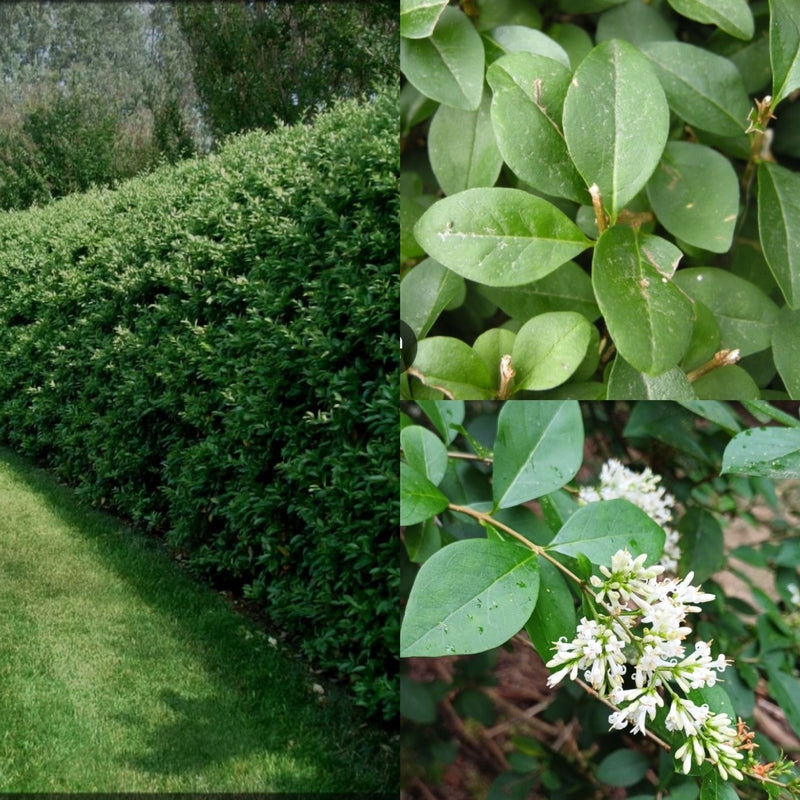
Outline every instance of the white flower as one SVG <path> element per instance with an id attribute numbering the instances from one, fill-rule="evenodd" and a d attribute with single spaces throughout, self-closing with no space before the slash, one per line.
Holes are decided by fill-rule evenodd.
<path id="1" fill-rule="evenodd" d="M 677 532 L 667 527 L 672 519 L 672 510 L 675 504 L 675 498 L 658 485 L 662 477 L 655 474 L 647 467 L 641 474 L 625 467 L 616 459 L 609 459 L 601 468 L 599 488 L 581 487 L 579 491 L 579 499 L 586 503 L 612 499 L 625 499 L 639 507 L 664 529 L 667 536 L 660 564 L 670 572 L 675 572 L 680 556 Z"/>
<path id="2" fill-rule="evenodd" d="M 676 760 L 681 762 L 682 772 L 689 773 L 693 760 L 698 767 L 706 760 L 716 766 L 721 777 L 726 781 L 729 775 L 741 781 L 743 777 L 737 763 L 743 759 L 743 754 L 737 751 L 734 746 L 737 732 L 732 726 L 727 714 L 709 712 L 705 706 L 698 708 L 706 710 L 694 717 L 691 707 L 698 709 L 690 700 L 684 700 L 680 704 L 695 718 L 691 719 L 678 710 L 672 718 L 673 722 L 666 725 L 675 724 L 674 730 L 682 730 L 687 733 L 687 740 L 675 753 Z M 679 722 L 690 727 L 677 727 Z M 673 711 L 672 707 L 667 717 L 668 721 Z"/>

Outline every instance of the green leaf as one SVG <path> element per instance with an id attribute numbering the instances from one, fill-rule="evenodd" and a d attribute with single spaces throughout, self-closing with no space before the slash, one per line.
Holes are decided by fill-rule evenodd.
<path id="1" fill-rule="evenodd" d="M 541 658 L 546 662 L 554 655 L 555 650 L 554 643 L 562 637 L 573 638 L 576 630 L 576 616 L 573 596 L 561 572 L 551 563 L 540 557 L 539 561 L 540 577 L 540 586 L 538 602 L 525 627 Z"/>
<path id="2" fill-rule="evenodd" d="M 405 462 L 400 462 L 401 484 L 400 524 L 404 526 L 413 525 L 426 520 L 445 510 L 449 504 L 448 498 L 423 474 Z"/>
<path id="3" fill-rule="evenodd" d="M 441 14 L 448 4 L 448 0 L 401 0 L 400 7 L 400 30 L 401 36 L 409 38 L 424 38 L 431 35 Z"/>
<path id="4" fill-rule="evenodd" d="M 731 365 L 716 369 L 692 382 L 697 397 L 701 399 L 714 400 L 734 400 L 738 401 L 759 399 L 760 395 L 758 386 L 748 372 L 743 368 L 737 365 Z"/>
<path id="5" fill-rule="evenodd" d="M 616 39 L 601 43 L 590 52 L 578 66 L 566 95 L 563 111 L 564 134 L 570 154 L 578 170 L 588 185 L 597 184 L 602 192 L 605 205 L 613 217 L 643 188 L 657 164 L 667 139 L 669 128 L 669 108 L 659 81 L 648 60 L 632 44 Z"/>
<path id="6" fill-rule="evenodd" d="M 796 89 L 800 87 L 800 19 L 798 19 L 796 3 L 792 0 L 770 0 L 770 31 L 769 35 L 770 49 L 770 58 L 773 76 L 772 104 L 773 108 Z"/>
<path id="7" fill-rule="evenodd" d="M 775 365 L 791 399 L 800 400 L 800 309 L 794 311 L 785 306 L 780 312 L 773 331 L 772 346 Z"/>
<path id="8" fill-rule="evenodd" d="M 441 439 L 429 430 L 418 425 L 413 425 L 402 429 L 400 438 L 401 448 L 408 463 L 418 472 L 425 475 L 434 485 L 438 485 L 445 475 L 448 461 L 447 450 Z"/>
<path id="9" fill-rule="evenodd" d="M 591 201 L 581 177 L 570 159 L 564 138 L 560 128 L 564 98 L 571 81 L 571 71 L 560 63 L 544 56 L 522 52 L 505 55 L 492 64 L 487 71 L 487 79 L 493 91 L 491 114 L 498 145 L 503 159 L 516 175 L 536 189 L 547 194 L 586 203 Z"/>
<path id="10" fill-rule="evenodd" d="M 485 364 L 479 355 L 463 341 L 449 337 L 430 337 L 419 341 L 417 355 L 413 367 L 423 375 L 425 386 L 443 389 L 452 395 L 451 399 L 489 399 L 493 394 L 492 381 Z"/>
<path id="11" fill-rule="evenodd" d="M 427 258 L 406 273 L 400 284 L 400 317 L 407 323 L 418 338 L 423 338 L 444 310 L 464 289 L 464 279 L 431 258 Z"/>
<path id="12" fill-rule="evenodd" d="M 729 60 L 704 49 L 682 42 L 649 42 L 640 47 L 654 67 L 668 99 L 670 108 L 681 118 L 688 123 L 721 136 L 735 136 L 743 134 L 748 124 L 747 119 L 751 106 L 741 75 L 735 65 Z"/>
<path id="13" fill-rule="evenodd" d="M 759 236 L 767 263 L 789 307 L 793 309 L 800 309 L 800 175 L 778 165 L 762 162 L 758 168 L 758 216 Z"/>
<path id="14" fill-rule="evenodd" d="M 678 13 L 690 19 L 703 23 L 716 25 L 722 30 L 734 37 L 745 40 L 751 39 L 754 33 L 754 18 L 746 0 L 668 0 L 669 4 Z"/>
<path id="15" fill-rule="evenodd" d="M 467 111 L 444 105 L 440 106 L 430 123 L 428 137 L 428 156 L 435 176 L 445 194 L 450 195 L 469 188 L 493 186 L 499 176 L 503 160 L 497 145 L 490 115 L 491 95 L 486 90 L 478 110 Z"/>
<path id="16" fill-rule="evenodd" d="M 800 478 L 800 428 L 769 427 L 749 429 L 738 434 L 728 443 L 723 454 L 722 469 L 721 474 L 734 473 L 777 478 Z"/>
<path id="17" fill-rule="evenodd" d="M 675 36 L 672 25 L 662 13 L 651 5 L 639 0 L 629 0 L 625 4 L 608 11 L 599 18 L 597 26 L 596 39 L 598 43 L 613 38 L 622 39 L 638 46 L 650 41 L 667 41 L 674 40 Z"/>
<path id="18" fill-rule="evenodd" d="M 401 629 L 401 656 L 439 656 L 482 652 L 503 644 L 521 629 L 534 610 L 539 590 L 539 572 L 536 554 L 514 544 L 483 539 L 469 539 L 448 545 L 434 555 L 421 567 L 410 593 Z"/>
<path id="19" fill-rule="evenodd" d="M 463 401 L 420 400 L 418 404 L 441 434 L 444 441 L 449 444 L 457 437 L 457 431 L 453 426 L 462 424 L 465 416 L 465 405 Z"/>
<path id="20" fill-rule="evenodd" d="M 697 368 L 709 361 L 720 348 L 721 332 L 715 316 L 705 304 L 699 301 L 694 301 L 695 321 L 689 346 L 681 362 L 681 367 L 687 371 Z"/>
<path id="21" fill-rule="evenodd" d="M 654 377 L 638 371 L 621 357 L 616 356 L 608 378 L 607 400 L 670 400 L 681 401 L 695 399 L 696 397 L 691 384 L 683 371 L 676 367 Z"/>
<path id="22" fill-rule="evenodd" d="M 693 584 L 699 585 L 725 566 L 724 539 L 722 528 L 716 518 L 707 510 L 692 506 L 682 517 L 678 526 L 681 547 L 680 574 L 685 575 L 690 571 L 694 572 Z"/>
<path id="23" fill-rule="evenodd" d="M 547 201 L 521 190 L 507 188 L 469 189 L 439 201 L 429 208 L 416 224 L 414 232 L 418 241 L 432 257 L 465 278 L 490 286 L 512 286 L 529 283 L 546 275 L 588 247 L 590 242 L 567 216 Z"/>
<path id="24" fill-rule="evenodd" d="M 703 462 L 709 463 L 709 457 L 704 448 L 697 440 L 696 418 L 677 403 L 652 401 L 645 403 L 637 403 L 632 410 L 623 433 L 624 437 L 641 438 L 652 437 L 684 452 Z"/>
<path id="25" fill-rule="evenodd" d="M 475 110 L 480 106 L 483 90 L 484 68 L 484 49 L 480 36 L 466 15 L 455 7 L 446 7 L 441 15 L 431 36 L 421 39 L 400 38 L 400 57 L 401 69 L 410 83 L 426 96 L 441 103 L 465 110 Z"/>
<path id="26" fill-rule="evenodd" d="M 515 390 L 545 390 L 565 383 L 582 363 L 591 340 L 591 325 L 585 317 L 575 312 L 566 311 L 545 313 L 532 318 L 521 327 L 517 334 L 512 352 L 512 362 L 517 374 L 513 384 Z"/>
<path id="27" fill-rule="evenodd" d="M 786 717 L 795 733 L 800 735 L 800 680 L 768 664 L 767 669 L 770 693 L 784 712 Z"/>
<path id="28" fill-rule="evenodd" d="M 516 506 L 554 491 L 569 482 L 576 474 L 582 462 L 584 435 L 580 407 L 576 401 L 542 401 L 534 403 L 522 402 L 509 402 L 503 405 L 498 416 L 498 427 L 494 450 L 493 494 L 496 508 L 505 508 Z"/>
<path id="29" fill-rule="evenodd" d="M 568 518 L 547 549 L 573 557 L 581 553 L 597 565 L 610 565 L 612 556 L 619 550 L 626 549 L 635 557 L 643 553 L 647 554 L 647 564 L 655 564 L 662 554 L 665 538 L 664 531 L 642 510 L 628 501 L 621 499 L 594 502 L 582 507 Z"/>
<path id="30" fill-rule="evenodd" d="M 658 375 L 676 366 L 688 348 L 691 339 L 694 315 L 691 301 L 667 276 L 672 274 L 681 255 L 679 251 L 664 240 L 637 231 L 625 226 L 613 226 L 600 237 L 593 257 L 592 280 L 596 298 L 612 338 L 621 356 L 639 371 L 652 375 Z"/>
<path id="31" fill-rule="evenodd" d="M 714 423 L 733 436 L 740 431 L 742 427 L 739 419 L 729 406 L 724 403 L 713 401 L 705 401 L 698 400 L 681 402 L 683 406 L 692 412 Z"/>
<path id="32" fill-rule="evenodd" d="M 641 780 L 650 768 L 651 762 L 649 758 L 639 751 L 628 749 L 620 749 L 609 754 L 598 764 L 596 776 L 599 781 L 609 786 L 626 787 L 633 786 Z"/>
<path id="33" fill-rule="evenodd" d="M 543 313 L 555 311 L 575 311 L 591 322 L 600 317 L 600 311 L 596 304 L 590 278 L 583 268 L 571 260 L 540 280 L 518 287 L 482 287 L 481 292 L 510 316 L 524 321 Z"/>
<path id="34" fill-rule="evenodd" d="M 538 56 L 542 56 L 555 61 L 571 71 L 571 65 L 569 57 L 564 49 L 550 37 L 539 30 L 530 27 L 526 25 L 518 24 L 514 25 L 501 25 L 494 28 L 489 32 L 492 44 L 503 54 L 522 52 Z"/>
<path id="35" fill-rule="evenodd" d="M 710 267 L 680 269 L 676 274 L 674 280 L 690 297 L 705 304 L 713 313 L 719 325 L 721 333 L 721 347 L 725 349 L 739 349 L 742 356 L 762 351 L 770 347 L 772 334 L 778 314 L 778 307 L 767 296 L 751 283 L 724 270 Z"/>
<path id="36" fill-rule="evenodd" d="M 479 354 L 486 365 L 492 380 L 493 389 L 499 389 L 500 381 L 500 367 L 503 356 L 511 354 L 516 334 L 512 331 L 502 328 L 492 328 L 479 335 L 472 345 L 473 350 Z"/>
<path id="37" fill-rule="evenodd" d="M 696 247 L 718 253 L 727 252 L 731 247 L 739 206 L 739 185 L 737 175 L 728 158 L 706 146 L 689 142 L 674 141 L 667 144 L 658 168 L 647 184 L 648 196 L 659 222 L 676 237 Z"/>
<path id="38" fill-rule="evenodd" d="M 733 784 L 723 779 L 716 770 L 710 770 L 701 778 L 700 800 L 739 800 L 739 796 Z"/>

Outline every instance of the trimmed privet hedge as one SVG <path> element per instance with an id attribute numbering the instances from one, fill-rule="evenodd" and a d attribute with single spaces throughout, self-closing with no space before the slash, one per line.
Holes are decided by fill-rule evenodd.
<path id="1" fill-rule="evenodd" d="M 0 439 L 49 467 L 98 505 L 121 512 L 183 550 L 196 570 L 221 586 L 238 586 L 263 604 L 267 614 L 317 666 L 347 675 L 359 704 L 389 719 L 395 714 L 398 571 L 392 528 L 396 515 L 396 364 L 397 96 L 389 90 L 360 103 L 348 100 L 317 116 L 314 123 L 232 138 L 215 156 L 185 162 L 128 182 L 116 190 L 69 196 L 45 208 L 0 215 Z"/>

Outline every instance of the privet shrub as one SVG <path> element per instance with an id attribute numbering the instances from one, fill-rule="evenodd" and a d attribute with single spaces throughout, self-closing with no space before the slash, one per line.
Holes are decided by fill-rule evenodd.
<path id="1" fill-rule="evenodd" d="M 73 195 L 42 209 L 3 215 L 0 227 L 0 439 L 46 464 L 97 504 L 125 514 L 185 551 L 196 571 L 263 602 L 268 615 L 316 665 L 348 675 L 359 703 L 389 719 L 395 712 L 397 558 L 390 531 L 396 495 L 394 383 L 396 285 L 396 94 L 387 90 L 362 103 L 348 101 L 319 116 L 314 123 L 232 138 L 217 156 L 185 162 L 124 184 L 119 190 Z"/>

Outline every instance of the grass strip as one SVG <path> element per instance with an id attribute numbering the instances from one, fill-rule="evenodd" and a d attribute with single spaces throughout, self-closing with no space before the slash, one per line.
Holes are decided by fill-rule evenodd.
<path id="1" fill-rule="evenodd" d="M 397 757 L 388 735 L 364 724 L 344 697 L 332 689 L 321 699 L 311 688 L 314 679 L 300 663 L 276 647 L 249 620 L 235 613 L 212 589 L 197 584 L 174 563 L 156 541 L 144 537 L 108 515 L 81 505 L 71 492 L 9 452 L 0 452 L 0 792 L 389 792 L 397 790 Z"/>

